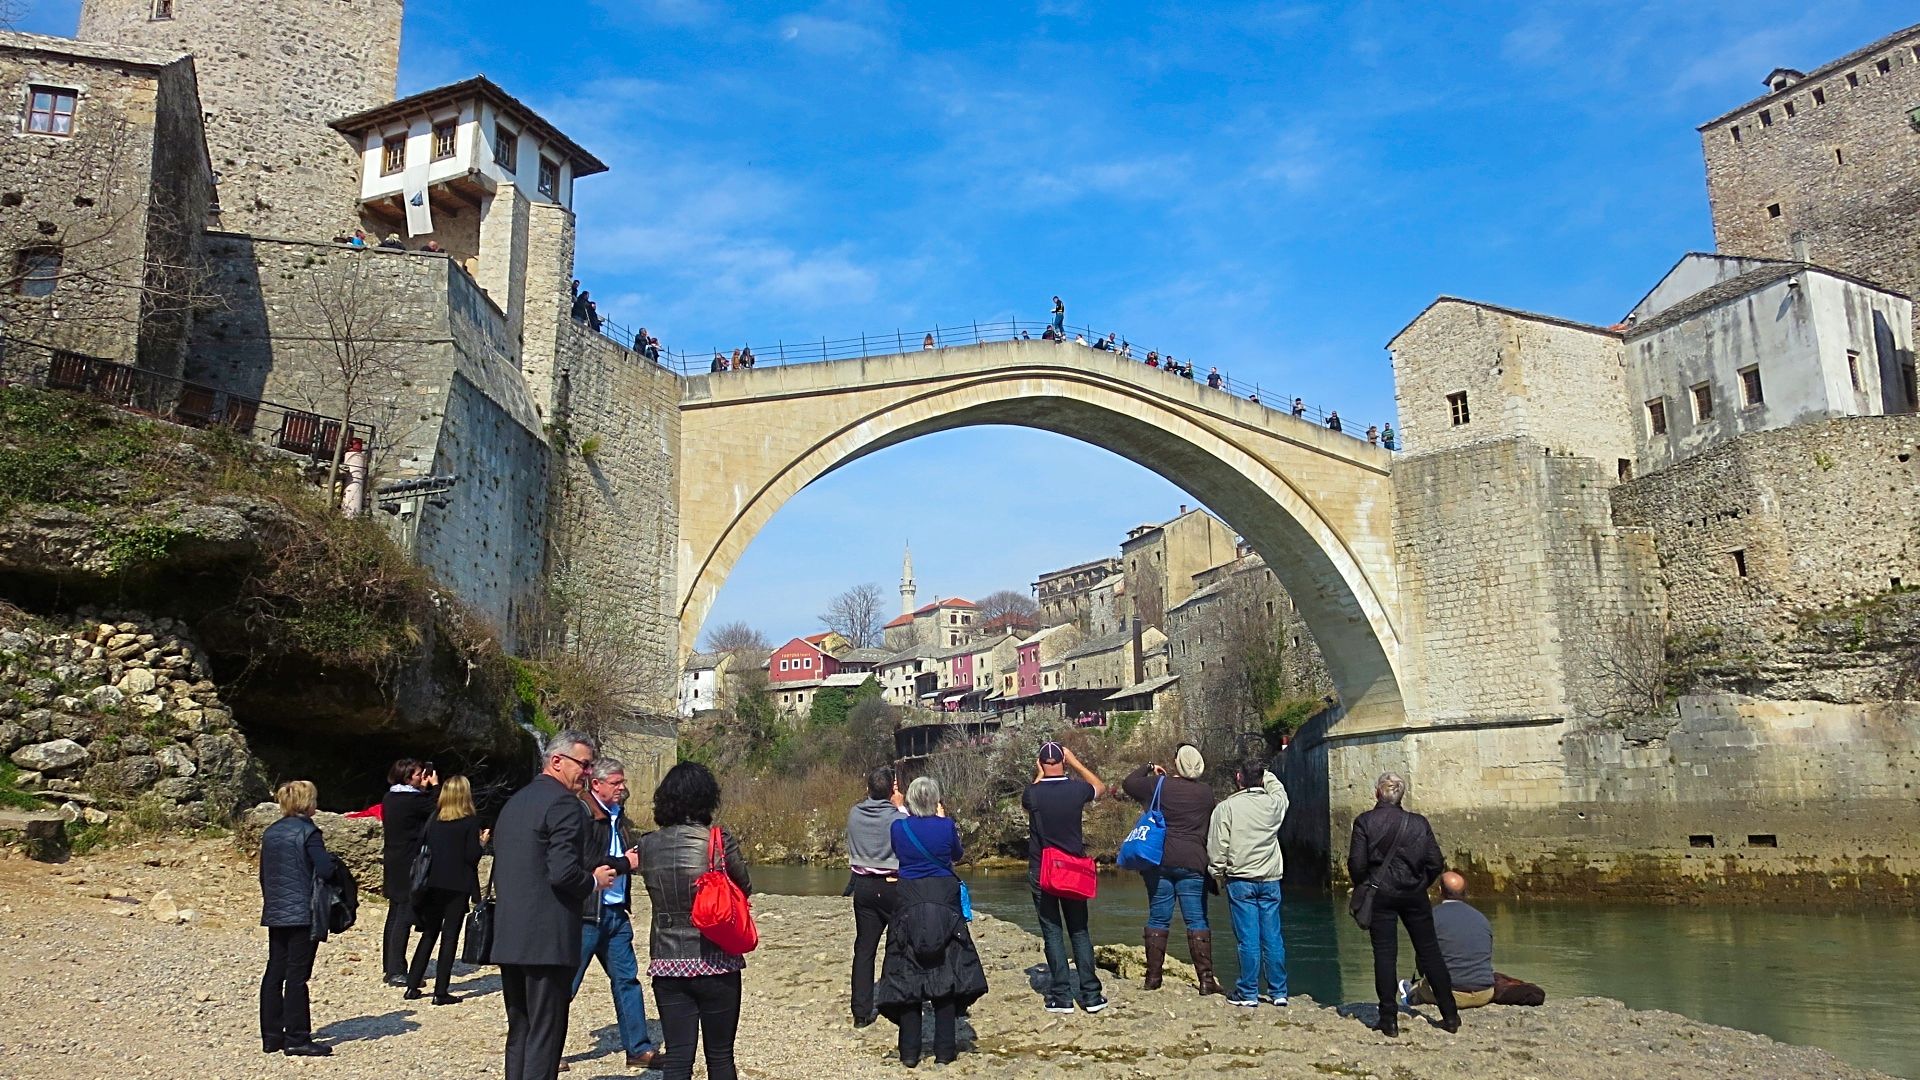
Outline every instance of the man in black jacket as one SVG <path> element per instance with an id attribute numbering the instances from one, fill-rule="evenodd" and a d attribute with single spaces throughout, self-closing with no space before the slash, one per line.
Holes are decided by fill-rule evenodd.
<path id="1" fill-rule="evenodd" d="M 1460 1019 L 1447 968 L 1440 950 L 1426 893 L 1445 867 L 1444 858 L 1428 820 L 1401 807 L 1407 788 L 1406 779 L 1392 772 L 1381 774 L 1376 784 L 1376 807 L 1357 816 L 1353 825 L 1348 862 L 1349 875 L 1355 889 L 1373 889 L 1370 934 L 1374 958 L 1376 993 L 1379 1004 L 1378 1031 L 1389 1037 L 1397 1037 L 1397 943 L 1396 916 L 1407 927 L 1421 972 L 1428 978 L 1442 1014 L 1441 1027 L 1450 1032 L 1459 1031 Z"/>
<path id="2" fill-rule="evenodd" d="M 495 939 L 491 959 L 500 965 L 508 1025 L 505 1053 L 505 1080 L 555 1080 L 566 1035 L 572 976 L 579 963 L 582 938 L 580 913 L 584 902 L 615 879 L 613 868 L 602 865 L 590 872 L 583 858 L 588 819 L 579 797 L 596 751 L 596 742 L 581 732 L 564 730 L 547 741 L 543 771 L 505 803 L 494 828 Z"/>
<path id="3" fill-rule="evenodd" d="M 412 864 L 420 848 L 424 831 L 437 808 L 437 772 L 432 764 L 405 757 L 395 762 L 388 771 L 389 789 L 382 800 L 383 854 L 382 892 L 389 905 L 383 933 L 382 966 L 387 986 L 406 986 L 408 970 L 408 948 L 412 928 L 411 879 Z"/>

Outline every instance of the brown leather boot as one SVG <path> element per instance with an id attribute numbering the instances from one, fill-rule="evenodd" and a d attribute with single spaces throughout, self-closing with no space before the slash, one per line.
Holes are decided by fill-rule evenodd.
<path id="1" fill-rule="evenodd" d="M 1144 932 L 1144 938 L 1146 957 L 1146 970 L 1143 989 L 1152 990 L 1158 989 L 1162 986 L 1164 962 L 1171 930 L 1146 928 Z"/>
<path id="2" fill-rule="evenodd" d="M 1212 931 L 1189 931 L 1187 935 L 1201 996 L 1217 995 L 1221 992 L 1215 976 L 1212 954 Z"/>

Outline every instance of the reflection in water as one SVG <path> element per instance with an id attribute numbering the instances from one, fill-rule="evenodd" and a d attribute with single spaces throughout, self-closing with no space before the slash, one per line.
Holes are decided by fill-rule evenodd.
<path id="1" fill-rule="evenodd" d="M 1481 906 L 1495 926 L 1497 963 L 1501 971 L 1544 985 L 1551 999 L 1595 995 L 1829 1050 L 1849 1062 L 1920 1080 L 1920 1031 L 1907 1022 L 1920 1008 L 1920 915 L 1882 911 L 1837 913 L 1787 911 L 1770 908 L 1710 908 L 1612 904 L 1490 902 Z M 1290 992 L 1326 1005 L 1373 1000 L 1369 943 L 1336 897 L 1288 893 L 1283 914 Z M 1140 944 L 1146 894 L 1136 874 L 1108 874 L 1090 911 L 1094 942 Z M 1037 923 L 1024 876 L 1017 873 L 967 874 L 975 907 L 1037 933 Z M 752 872 L 757 889 L 805 895 L 838 895 L 847 880 L 844 868 L 759 865 Z M 1224 896 L 1210 899 L 1215 959 L 1223 983 L 1230 983 L 1237 966 Z M 1187 956 L 1177 915 L 1170 955 Z M 1411 944 L 1402 938 L 1402 966 L 1411 975 Z"/>

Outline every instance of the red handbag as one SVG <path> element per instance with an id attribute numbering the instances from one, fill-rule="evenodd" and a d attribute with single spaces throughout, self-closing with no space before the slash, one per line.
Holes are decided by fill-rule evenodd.
<path id="1" fill-rule="evenodd" d="M 1058 848 L 1046 847 L 1042 852 L 1040 862 L 1039 885 L 1043 894 L 1061 899 L 1078 900 L 1091 900 L 1096 896 L 1098 880 L 1094 860 L 1089 857 L 1071 855 Z"/>
<path id="2" fill-rule="evenodd" d="M 743 955 L 758 947 L 758 934 L 746 895 L 727 873 L 723 837 L 719 826 L 712 826 L 709 838 L 709 869 L 695 881 L 695 893 L 690 915 L 692 923 L 709 941 L 729 953 Z"/>

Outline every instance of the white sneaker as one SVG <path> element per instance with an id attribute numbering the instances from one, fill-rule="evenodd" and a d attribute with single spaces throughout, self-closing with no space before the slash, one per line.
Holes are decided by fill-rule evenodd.
<path id="1" fill-rule="evenodd" d="M 1397 1002 L 1400 1008 L 1409 1009 L 1412 990 L 1412 980 L 1400 979 L 1397 985 Z"/>
<path id="2" fill-rule="evenodd" d="M 1261 1001 L 1267 1004 L 1280 1007 L 1286 1007 L 1289 1001 L 1285 995 L 1261 995 Z"/>
<path id="3" fill-rule="evenodd" d="M 1251 1008 L 1257 1008 L 1260 1003 L 1258 999 L 1243 999 L 1231 996 L 1227 998 L 1227 1003 L 1233 1006 Z"/>

